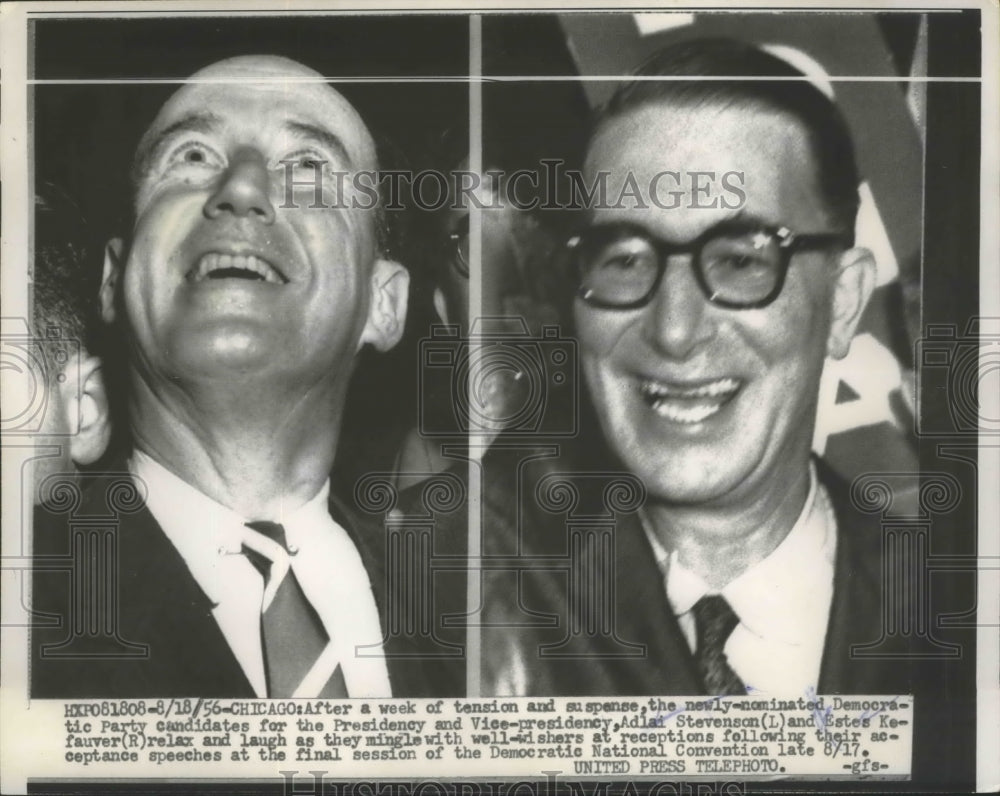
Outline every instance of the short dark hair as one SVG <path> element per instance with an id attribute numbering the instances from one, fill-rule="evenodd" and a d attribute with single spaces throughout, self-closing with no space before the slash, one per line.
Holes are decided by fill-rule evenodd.
<path id="1" fill-rule="evenodd" d="M 377 205 L 371 211 L 375 213 L 374 222 L 376 256 L 404 261 L 408 259 L 411 231 L 409 227 L 409 220 L 405 212 L 395 208 L 387 210 L 387 199 L 391 201 L 392 197 L 386 195 L 382 177 L 385 172 L 407 170 L 409 166 L 409 159 L 397 143 L 364 120 L 375 144 L 376 168 L 378 199 Z"/>
<path id="2" fill-rule="evenodd" d="M 596 115 L 591 137 L 608 121 L 643 106 L 660 103 L 669 103 L 698 106 L 707 104 L 757 106 L 789 115 L 803 126 L 815 161 L 819 186 L 833 221 L 846 234 L 853 235 L 859 203 L 858 187 L 859 178 L 851 136 L 846 121 L 837 106 L 800 71 L 787 62 L 747 42 L 728 38 L 703 38 L 678 42 L 659 51 L 634 72 L 635 77 L 695 77 L 699 80 L 633 80 L 622 85 Z M 740 78 L 761 77 L 757 81 Z"/>

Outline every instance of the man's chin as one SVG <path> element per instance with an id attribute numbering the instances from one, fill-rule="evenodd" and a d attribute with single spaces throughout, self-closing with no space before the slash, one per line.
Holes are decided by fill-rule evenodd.
<path id="1" fill-rule="evenodd" d="M 278 363 L 280 356 L 279 347 L 265 335 L 254 329 L 239 330 L 230 328 L 209 333 L 182 335 L 170 348 L 173 369 L 187 379 L 220 377 L 249 376 L 266 373 Z"/>
<path id="2" fill-rule="evenodd" d="M 716 456 L 706 455 L 685 456 L 681 455 L 667 455 L 639 461 L 625 457 L 626 467 L 642 480 L 647 490 L 647 503 L 659 503 L 680 506 L 709 506 L 715 503 L 723 503 L 731 498 L 748 476 L 730 454 L 720 453 Z"/>

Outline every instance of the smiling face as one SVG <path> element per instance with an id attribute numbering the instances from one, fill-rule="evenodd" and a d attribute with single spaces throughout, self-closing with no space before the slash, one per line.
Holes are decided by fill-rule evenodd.
<path id="1" fill-rule="evenodd" d="M 201 71 L 169 100 L 143 138 L 136 161 L 135 227 L 119 279 L 139 370 L 156 379 L 212 378 L 237 374 L 264 374 L 296 384 L 344 376 L 361 342 L 385 343 L 372 323 L 370 284 L 375 263 L 374 210 L 351 207 L 350 178 L 338 182 L 330 173 L 376 169 L 375 147 L 365 126 L 351 105 L 312 71 L 280 57 L 249 56 L 222 62 Z M 115 309 L 105 299 L 105 318 L 112 319 Z M 321 178 L 324 192 L 320 197 L 314 187 Z M 286 194 L 287 183 L 300 185 Z"/>
<path id="2" fill-rule="evenodd" d="M 815 418 L 818 384 L 826 353 L 843 356 L 865 301 L 859 274 L 868 270 L 862 249 L 844 253 L 815 251 L 794 254 L 783 290 L 773 303 L 761 309 L 728 310 L 709 303 L 697 282 L 687 254 L 672 256 L 659 287 L 645 307 L 626 310 L 597 309 L 577 299 L 574 312 L 585 375 L 604 433 L 623 463 L 644 480 L 653 500 L 673 504 L 741 505 L 801 477 L 808 459 Z M 588 182 L 604 169 L 611 173 L 609 196 L 615 198 L 629 173 L 644 187 L 661 171 L 743 172 L 746 200 L 740 208 L 705 208 L 705 195 L 688 193 L 674 209 L 626 207 L 593 211 L 592 223 L 632 223 L 671 243 L 684 244 L 722 222 L 738 218 L 809 234 L 833 230 L 816 185 L 815 170 L 803 130 L 794 120 L 751 108 L 651 104 L 605 122 L 590 145 L 586 166 Z"/>

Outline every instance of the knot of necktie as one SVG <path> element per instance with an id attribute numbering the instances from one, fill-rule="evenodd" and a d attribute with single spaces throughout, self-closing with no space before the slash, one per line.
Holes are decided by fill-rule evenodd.
<path id="1" fill-rule="evenodd" d="M 285 530 L 281 524 L 268 521 L 252 521 L 245 524 L 248 527 L 262 534 L 278 544 L 283 548 L 287 549 Z"/>
<path id="2" fill-rule="evenodd" d="M 259 533 L 277 544 L 283 549 L 287 550 L 285 531 L 281 524 L 267 521 L 245 522 L 245 526 Z M 266 583 L 269 581 L 273 560 L 263 553 L 244 543 L 242 547 L 242 552 L 261 575 Z"/>

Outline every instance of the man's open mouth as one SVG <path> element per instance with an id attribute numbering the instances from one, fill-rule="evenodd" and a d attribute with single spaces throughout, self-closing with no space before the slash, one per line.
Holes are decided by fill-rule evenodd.
<path id="1" fill-rule="evenodd" d="M 253 281 L 260 281 L 273 284 L 286 284 L 288 280 L 281 271 L 264 259 L 254 255 L 238 255 L 210 252 L 202 256 L 186 276 L 189 281 L 200 282 L 205 280 L 242 279 Z"/>
<path id="2" fill-rule="evenodd" d="M 640 382 L 640 388 L 643 399 L 659 416 L 677 423 L 690 424 L 700 423 L 720 411 L 738 392 L 743 385 L 740 379 L 727 377 L 695 384 L 677 384 L 645 379 Z"/>

